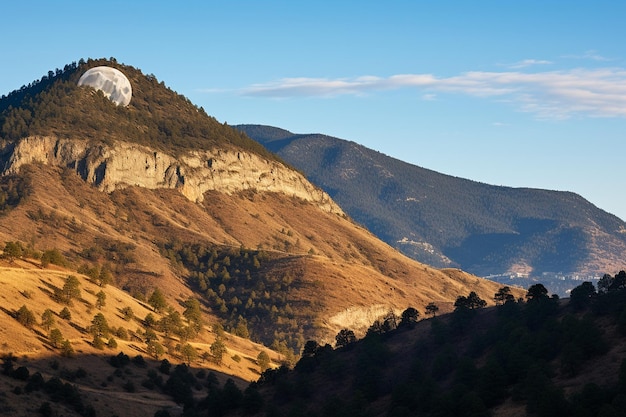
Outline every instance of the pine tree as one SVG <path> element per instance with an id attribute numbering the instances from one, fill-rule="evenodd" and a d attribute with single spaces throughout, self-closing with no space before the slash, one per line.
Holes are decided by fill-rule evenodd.
<path id="1" fill-rule="evenodd" d="M 46 309 L 42 314 L 41 321 L 42 319 L 42 328 L 47 331 L 55 324 L 54 314 L 51 309 Z"/>
<path id="2" fill-rule="evenodd" d="M 210 351 L 212 355 L 215 362 L 215 363 L 220 364 L 222 363 L 223 356 L 227 351 L 227 349 L 220 337 L 216 338 L 214 342 L 210 347 Z"/>
<path id="3" fill-rule="evenodd" d="M 258 354 L 257 358 L 257 362 L 259 366 L 260 370 L 261 373 L 270 368 L 270 358 L 266 351 L 262 351 Z"/>
<path id="4" fill-rule="evenodd" d="M 108 336 L 110 330 L 107 321 L 105 317 L 102 313 L 99 313 L 94 316 L 90 327 L 90 331 L 95 337 L 99 338 L 104 336 Z"/>
<path id="5" fill-rule="evenodd" d="M 148 299 L 148 303 L 153 307 L 154 311 L 158 313 L 163 310 L 167 307 L 167 302 L 164 295 L 159 288 L 156 288 Z"/>
<path id="6" fill-rule="evenodd" d="M 62 344 L 63 340 L 63 336 L 61 332 L 58 328 L 55 328 L 50 331 L 49 338 L 49 340 L 51 344 L 54 348 L 60 348 Z"/>
<path id="7" fill-rule="evenodd" d="M 188 343 L 181 348 L 181 353 L 187 365 L 190 365 L 192 361 L 194 361 L 198 356 L 198 354 L 196 350 L 193 346 Z"/>
<path id="8" fill-rule="evenodd" d="M 61 355 L 65 357 L 73 357 L 75 353 L 75 352 L 71 343 L 67 338 L 66 340 L 62 342 L 61 347 Z"/>
<path id="9" fill-rule="evenodd" d="M 16 318 L 18 322 L 28 328 L 32 328 L 36 324 L 36 320 L 34 315 L 24 304 L 16 313 Z"/>
<path id="10" fill-rule="evenodd" d="M 101 289 L 96 295 L 96 308 L 100 309 L 104 306 L 106 305 L 106 295 Z"/>
<path id="11" fill-rule="evenodd" d="M 81 294 L 80 287 L 80 282 L 75 276 L 71 275 L 66 278 L 61 294 L 62 294 L 62 301 L 70 305 L 73 299 L 80 298 Z"/>
<path id="12" fill-rule="evenodd" d="M 72 316 L 70 310 L 66 307 L 64 307 L 59 313 L 59 317 L 64 320 L 69 321 L 71 320 Z"/>

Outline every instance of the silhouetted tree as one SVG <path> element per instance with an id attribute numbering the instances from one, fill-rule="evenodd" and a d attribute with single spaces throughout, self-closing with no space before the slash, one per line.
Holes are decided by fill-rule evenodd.
<path id="1" fill-rule="evenodd" d="M 611 283 L 609 289 L 610 291 L 619 290 L 626 288 L 626 271 L 621 270 L 618 274 L 616 274 Z"/>
<path id="2" fill-rule="evenodd" d="M 336 342 L 336 348 L 340 348 L 348 346 L 356 341 L 356 337 L 353 331 L 348 329 L 343 329 L 339 331 L 339 333 L 335 336 Z"/>
<path id="3" fill-rule="evenodd" d="M 543 284 L 538 283 L 538 284 L 531 285 L 527 291 L 526 297 L 527 301 L 531 302 L 536 301 L 540 301 L 548 298 L 548 291 Z"/>
<path id="4" fill-rule="evenodd" d="M 427 314 L 431 315 L 431 317 L 435 317 L 437 313 L 439 310 L 438 306 L 433 302 L 430 302 L 425 308 Z"/>
<path id="5" fill-rule="evenodd" d="M 512 295 L 510 287 L 506 286 L 505 286 L 503 287 L 502 287 L 495 293 L 494 298 L 496 305 L 503 305 L 508 302 L 514 302 L 516 298 Z"/>
<path id="6" fill-rule="evenodd" d="M 383 319 L 383 323 L 382 324 L 383 328 L 383 332 L 386 333 L 396 329 L 398 325 L 398 317 L 393 310 L 390 310 L 387 314 Z"/>
<path id="7" fill-rule="evenodd" d="M 412 307 L 409 307 L 401 313 L 401 320 L 399 326 L 402 327 L 411 327 L 418 321 L 419 317 L 419 311 Z"/>
<path id="8" fill-rule="evenodd" d="M 473 291 L 466 297 L 464 296 L 458 296 L 454 304 L 456 310 L 462 309 L 466 309 L 473 310 L 485 307 L 487 303 L 483 300 Z"/>
<path id="9" fill-rule="evenodd" d="M 613 280 L 612 276 L 608 274 L 604 274 L 602 278 L 599 280 L 597 284 L 598 288 L 598 293 L 603 294 L 608 292 L 610 287 Z"/>
<path id="10" fill-rule="evenodd" d="M 571 291 L 570 296 L 570 303 L 574 309 L 578 310 L 582 310 L 588 307 L 593 299 L 596 295 L 596 290 L 594 286 L 591 282 L 583 282 L 582 284 L 576 287 Z"/>
<path id="11" fill-rule="evenodd" d="M 302 357 L 311 357 L 315 356 L 318 351 L 320 347 L 317 341 L 311 340 L 310 340 L 305 343 L 303 350 L 301 354 Z"/>

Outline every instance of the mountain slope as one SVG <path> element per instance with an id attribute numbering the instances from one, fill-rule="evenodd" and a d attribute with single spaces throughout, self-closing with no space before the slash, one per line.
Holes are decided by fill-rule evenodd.
<path id="1" fill-rule="evenodd" d="M 626 383 L 626 333 L 621 316 L 626 295 L 624 287 L 599 294 L 591 291 L 575 300 L 559 301 L 536 293 L 524 302 L 510 301 L 494 308 L 473 310 L 457 309 L 454 313 L 385 332 L 372 332 L 364 339 L 339 349 L 310 344 L 305 355 L 291 372 L 283 369 L 266 372 L 255 386 L 264 400 L 253 415 L 366 416 L 522 416 L 623 415 Z"/>
<path id="2" fill-rule="evenodd" d="M 424 305 L 435 301 L 443 311 L 450 310 L 455 298 L 472 290 L 490 301 L 499 285 L 457 270 L 435 270 L 404 256 L 346 217 L 328 195 L 245 135 L 215 121 L 185 99 L 138 70 L 112 61 L 86 61 L 65 68 L 0 100 L 2 151 L 0 241 L 19 241 L 40 251 L 57 248 L 74 268 L 109 268 L 115 276 L 116 285 L 142 300 L 159 287 L 177 309 L 190 296 L 199 298 L 210 321 L 223 323 L 227 329 L 272 346 L 288 357 L 299 352 L 307 339 L 331 340 L 340 328 L 349 327 L 362 334 L 372 319 L 391 310 L 399 312 L 411 305 L 423 311 Z M 74 82 L 86 69 L 98 65 L 110 65 L 127 74 L 133 86 L 133 99 L 127 108 L 119 108 L 91 88 L 77 88 Z"/>
<path id="3" fill-rule="evenodd" d="M 32 378 L 38 372 L 46 382 L 58 377 L 75 387 L 83 405 L 95 407 L 99 416 L 139 416 L 152 415 L 160 409 L 180 410 L 180 406 L 154 384 L 148 384 L 145 380 L 166 381 L 169 375 L 162 372 L 152 374 L 165 359 L 175 365 L 186 361 L 174 345 L 182 342 L 175 336 L 171 346 L 156 359 L 143 339 L 151 329 L 155 333 L 157 342 L 167 348 L 168 338 L 157 326 L 150 329 L 144 324 L 144 317 L 152 314 L 158 321 L 167 316 L 166 312 L 158 313 L 148 304 L 111 285 L 101 287 L 89 277 L 61 267 L 43 268 L 37 260 L 26 259 L 9 262 L 0 259 L 0 284 L 2 305 L 0 313 L 0 353 L 3 363 L 3 371 L 0 377 L 0 390 L 3 394 L 0 403 L 3 415 L 38 415 L 39 407 L 46 402 L 54 404 L 53 408 L 67 415 L 88 415 L 77 410 L 74 401 L 66 401 L 67 389 L 60 395 L 50 395 L 50 387 L 28 388 L 23 378 L 7 371 L 7 363 L 13 363 L 13 371 L 26 368 Z M 207 359 L 218 334 L 205 327 L 191 343 L 199 356 L 189 362 L 193 369 L 203 368 L 205 374 L 212 371 L 222 385 L 229 377 L 242 387 L 259 378 L 260 370 L 255 361 L 262 350 L 269 354 L 275 367 L 280 360 L 279 355 L 262 346 L 229 333 L 221 337 L 228 351 L 219 364 Z M 110 332 L 103 340 L 104 344 L 101 348 L 95 347 L 91 326 L 97 314 L 103 314 Z M 79 296 L 69 303 L 60 300 L 56 294 L 64 285 L 68 276 L 75 276 L 78 281 Z M 55 328 L 70 347 L 72 355 L 61 345 L 55 346 L 51 335 Z M 22 325 L 18 312 L 25 308 L 33 314 L 34 324 Z M 133 360 L 126 366 L 115 366 L 109 358 L 122 354 Z M 44 324 L 42 318 L 48 308 L 52 313 L 51 325 Z M 104 305 L 99 306 L 97 299 L 100 292 L 105 295 Z M 71 319 L 62 318 L 64 309 L 70 312 Z M 33 396 L 25 400 L 25 394 Z M 132 316 L 123 313 L 128 310 Z"/>
<path id="4" fill-rule="evenodd" d="M 583 198 L 573 193 L 534 189 L 494 186 L 445 175 L 405 163 L 354 143 L 323 135 L 300 135 L 268 126 L 242 125 L 236 127 L 304 172 L 310 180 L 328 192 L 350 216 L 367 227 L 383 240 L 415 259 L 436 266 L 456 266 L 481 276 L 505 273 L 525 273 L 536 277 L 548 272 L 576 273 L 586 275 L 599 275 L 620 270 L 626 253 L 626 223 L 594 206 Z"/>

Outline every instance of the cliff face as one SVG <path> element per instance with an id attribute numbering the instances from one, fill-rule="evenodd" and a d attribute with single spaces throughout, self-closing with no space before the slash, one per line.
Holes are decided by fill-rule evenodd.
<path id="1" fill-rule="evenodd" d="M 106 193 L 130 186 L 137 186 L 150 189 L 165 188 L 177 189 L 188 199 L 195 202 L 201 202 L 205 192 L 212 190 L 230 194 L 245 190 L 280 193 L 314 203 L 324 211 L 343 215 L 341 208 L 324 192 L 314 186 L 299 173 L 275 161 L 269 161 L 255 154 L 229 149 L 196 150 L 187 152 L 178 158 L 144 146 L 125 142 L 117 142 L 113 145 L 102 143 L 94 144 L 83 140 L 36 136 L 23 139 L 5 148 L 2 152 L 3 175 L 17 173 L 24 164 L 39 163 L 72 168 L 85 180 Z"/>

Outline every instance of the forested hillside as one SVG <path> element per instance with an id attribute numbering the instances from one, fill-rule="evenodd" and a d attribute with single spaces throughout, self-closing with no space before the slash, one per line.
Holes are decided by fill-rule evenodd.
<path id="1" fill-rule="evenodd" d="M 515 300 L 504 286 L 495 295 L 496 307 L 484 309 L 475 294 L 458 298 L 453 313 L 414 323 L 407 314 L 392 323 L 374 323 L 363 340 L 356 342 L 346 339 L 342 333 L 337 335 L 337 349 L 311 341 L 307 343 L 302 358 L 291 372 L 283 368 L 266 371 L 258 382 L 251 385 L 258 393 L 253 404 L 247 396 L 228 407 L 238 410 L 237 415 L 375 416 L 501 416 L 522 415 L 551 417 L 562 416 L 624 416 L 626 408 L 626 315 L 626 275 L 623 271 L 613 276 L 607 275 L 599 281 L 598 290 L 588 281 L 573 289 L 571 300 L 562 300 L 549 294 L 543 285 L 535 284 L 528 289 L 525 299 Z"/>

